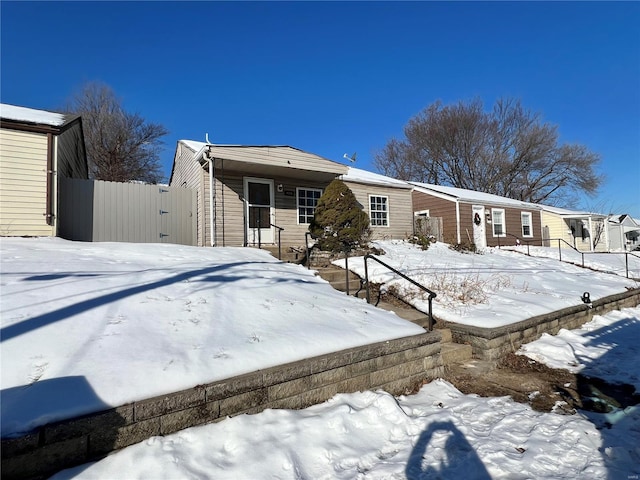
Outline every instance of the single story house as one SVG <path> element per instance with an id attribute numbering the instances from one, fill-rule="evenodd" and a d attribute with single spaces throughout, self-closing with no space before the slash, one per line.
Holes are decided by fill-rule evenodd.
<path id="1" fill-rule="evenodd" d="M 257 146 L 237 145 L 221 145 L 181 139 L 177 144 L 169 185 L 196 188 L 198 208 L 197 246 L 241 246 L 276 245 L 280 239 L 281 246 L 303 246 L 310 221 L 313 217 L 316 205 L 324 189 L 335 178 L 348 173 L 348 167 L 341 164 L 290 146 L 282 145 Z"/>
<path id="2" fill-rule="evenodd" d="M 413 182 L 409 182 L 414 188 L 412 196 L 413 211 L 415 216 L 442 218 L 442 235 L 444 242 L 453 244 L 470 243 L 475 244 L 478 249 L 489 246 L 508 245 L 526 241 L 534 245 L 542 243 L 541 206 L 500 196 L 460 188 Z"/>
<path id="3" fill-rule="evenodd" d="M 606 229 L 606 215 L 582 211 L 575 211 L 552 206 L 540 205 L 542 213 L 543 234 L 546 246 L 555 246 L 558 242 L 562 248 L 574 248 L 580 251 L 603 252 L 609 251 L 608 227 Z"/>
<path id="4" fill-rule="evenodd" d="M 607 220 L 609 243 L 609 249 L 612 251 L 632 251 L 640 247 L 640 220 L 634 218 L 626 214 L 621 215 L 610 215 Z"/>
<path id="5" fill-rule="evenodd" d="M 406 182 L 375 173 L 356 168 L 349 167 L 347 173 L 339 177 L 351 189 L 359 203 L 369 216 L 373 240 L 380 239 L 404 239 L 413 233 L 412 186 Z"/>
<path id="6" fill-rule="evenodd" d="M 58 200 L 60 177 L 88 179 L 88 171 L 81 117 L 5 104 L 0 104 L 0 236 L 56 236 L 58 231 L 59 204 Z"/>

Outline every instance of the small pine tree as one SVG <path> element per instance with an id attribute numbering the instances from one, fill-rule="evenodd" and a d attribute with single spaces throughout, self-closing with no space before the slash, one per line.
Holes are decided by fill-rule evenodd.
<path id="1" fill-rule="evenodd" d="M 370 234 L 368 214 L 362 210 L 353 193 L 343 181 L 336 179 L 330 183 L 320 198 L 316 207 L 315 214 L 310 224 L 309 230 L 313 236 L 318 239 L 318 245 L 321 250 L 336 252 L 349 250 L 358 245 L 366 243 Z"/>

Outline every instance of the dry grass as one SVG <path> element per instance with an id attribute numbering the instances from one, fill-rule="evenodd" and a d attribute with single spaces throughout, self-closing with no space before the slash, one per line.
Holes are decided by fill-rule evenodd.
<path id="1" fill-rule="evenodd" d="M 428 276 L 428 282 L 424 285 L 436 293 L 438 303 L 444 306 L 455 307 L 461 304 L 467 306 L 487 303 L 492 293 L 512 286 L 512 278 L 508 275 L 497 273 L 486 277 L 476 273 L 461 275 L 452 270 L 446 270 L 433 273 Z M 387 292 L 407 301 L 416 300 L 427 300 L 427 293 L 418 291 L 414 287 L 410 287 L 404 282 L 399 281 L 386 287 Z"/>

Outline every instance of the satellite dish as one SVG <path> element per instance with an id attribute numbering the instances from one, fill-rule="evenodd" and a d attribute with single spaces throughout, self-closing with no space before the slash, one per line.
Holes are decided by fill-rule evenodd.
<path id="1" fill-rule="evenodd" d="M 342 157 L 352 162 L 356 162 L 356 158 L 357 152 L 354 152 L 351 156 L 345 153 Z"/>

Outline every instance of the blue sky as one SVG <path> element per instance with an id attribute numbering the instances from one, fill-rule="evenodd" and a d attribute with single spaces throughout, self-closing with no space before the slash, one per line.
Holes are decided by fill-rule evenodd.
<path id="1" fill-rule="evenodd" d="M 213 143 L 254 144 L 288 144 L 344 163 L 343 154 L 357 152 L 357 167 L 374 171 L 373 156 L 390 138 L 401 136 L 403 127 L 412 116 L 438 99 L 446 103 L 481 98 L 489 109 L 498 97 L 519 97 L 525 107 L 542 115 L 542 119 L 558 126 L 562 142 L 583 144 L 603 157 L 599 169 L 607 178 L 599 196 L 570 207 L 629 213 L 640 219 L 640 2 L 228 2 L 4 2 L 0 2 L 1 30 L 1 101 L 5 103 L 43 109 L 58 109 L 86 81 L 101 81 L 112 87 L 128 111 L 139 113 L 149 121 L 162 124 L 169 130 L 161 162 L 168 177 L 178 139 L 204 140 L 206 132 Z"/>

